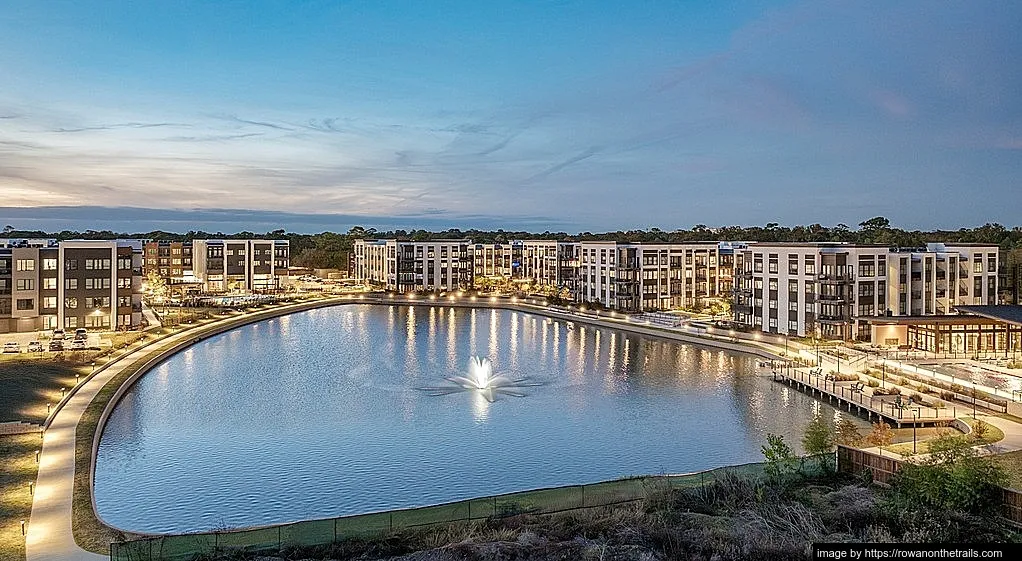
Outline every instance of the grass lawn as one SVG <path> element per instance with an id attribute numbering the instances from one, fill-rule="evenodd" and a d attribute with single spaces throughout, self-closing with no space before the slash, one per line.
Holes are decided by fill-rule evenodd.
<path id="1" fill-rule="evenodd" d="M 0 435 L 0 478 L 0 561 L 23 561 L 25 557 L 25 541 L 21 531 L 20 520 L 29 521 L 32 503 L 28 483 L 36 480 L 37 468 L 35 461 L 35 451 L 41 447 L 41 442 L 37 433 L 18 435 Z"/>
<path id="2" fill-rule="evenodd" d="M 993 456 L 994 461 L 1003 468 L 1008 476 L 1008 480 L 1006 487 L 1018 490 L 1022 490 L 1022 450 L 1019 450 Z"/>
<path id="3" fill-rule="evenodd" d="M 1000 441 L 1004 438 L 1003 431 L 989 423 L 986 423 L 986 432 L 982 438 L 974 438 L 974 445 L 988 444 Z M 912 455 L 912 442 L 911 441 L 893 445 L 887 448 L 889 451 L 903 455 Z M 924 454 L 929 452 L 928 438 L 936 435 L 936 431 L 931 428 L 927 440 L 919 440 L 917 443 L 917 453 Z M 962 418 L 960 419 L 972 428 L 974 422 L 971 418 Z M 956 431 L 953 432 L 960 434 Z"/>
<path id="4" fill-rule="evenodd" d="M 61 388 L 71 389 L 75 384 L 75 375 L 80 373 L 83 379 L 91 371 L 91 367 L 75 362 L 58 362 L 49 357 L 45 358 L 26 358 L 6 359 L 0 362 L 0 415 L 0 421 L 19 421 L 42 423 L 47 417 L 47 404 L 55 404 L 61 400 Z"/>

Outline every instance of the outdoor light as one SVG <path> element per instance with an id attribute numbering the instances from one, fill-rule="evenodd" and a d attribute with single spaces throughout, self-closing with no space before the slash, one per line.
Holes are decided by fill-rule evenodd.
<path id="1" fill-rule="evenodd" d="M 92 371 L 94 374 L 96 366 L 96 361 L 92 361 Z"/>
<path id="2" fill-rule="evenodd" d="M 49 414 L 51 410 L 52 405 L 51 403 L 47 403 L 47 413 Z"/>
<path id="3" fill-rule="evenodd" d="M 39 463 L 40 462 L 40 458 L 41 450 L 38 450 L 38 448 L 35 452 L 35 459 L 36 463 Z"/>
<path id="4" fill-rule="evenodd" d="M 33 482 L 29 482 L 29 486 L 30 496 L 34 496 L 34 489 L 35 483 Z"/>
<path id="5" fill-rule="evenodd" d="M 61 395 L 62 399 L 64 397 L 66 392 L 66 388 L 61 387 Z"/>
<path id="6" fill-rule="evenodd" d="M 76 374 L 76 386 L 79 383 L 80 379 L 80 374 Z"/>
<path id="7" fill-rule="evenodd" d="M 26 523 L 25 519 L 20 521 L 22 535 L 25 536 L 26 534 Z"/>

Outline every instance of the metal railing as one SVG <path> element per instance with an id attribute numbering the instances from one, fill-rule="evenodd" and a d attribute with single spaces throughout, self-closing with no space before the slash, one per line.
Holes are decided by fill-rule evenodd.
<path id="1" fill-rule="evenodd" d="M 697 488 L 711 483 L 726 473 L 758 478 L 763 477 L 765 463 L 752 463 L 709 470 L 690 474 L 652 476 L 621 479 L 591 484 L 549 488 L 477 498 L 431 506 L 299 522 L 246 529 L 150 537 L 110 544 L 110 561 L 190 561 L 204 555 L 233 552 L 256 553 L 277 553 L 289 547 L 326 545 L 348 538 L 380 536 L 398 530 L 498 518 L 523 514 L 547 514 L 609 506 L 639 501 L 661 491 L 672 489 Z M 803 469 L 815 469 L 812 462 L 803 461 Z"/>

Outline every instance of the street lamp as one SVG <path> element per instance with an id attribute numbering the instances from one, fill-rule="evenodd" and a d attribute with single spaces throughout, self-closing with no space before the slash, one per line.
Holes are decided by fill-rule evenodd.
<path id="1" fill-rule="evenodd" d="M 918 412 L 913 412 L 913 454 L 916 454 L 917 450 L 916 430 L 917 426 L 916 420 Z"/>

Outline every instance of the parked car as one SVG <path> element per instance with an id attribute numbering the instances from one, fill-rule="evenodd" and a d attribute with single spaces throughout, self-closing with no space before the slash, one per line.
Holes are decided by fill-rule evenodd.
<path id="1" fill-rule="evenodd" d="M 86 350 L 87 346 L 86 345 L 86 341 L 83 339 L 76 339 L 70 343 L 70 350 Z"/>
<path id="2" fill-rule="evenodd" d="M 59 339 L 54 339 L 50 341 L 50 342 L 48 347 L 49 351 L 63 351 L 64 349 L 63 341 Z"/>
<path id="3" fill-rule="evenodd" d="M 11 342 L 5 342 L 3 349 L 3 353 L 20 353 L 21 351 L 20 347 L 18 343 L 13 341 Z"/>
<path id="4" fill-rule="evenodd" d="M 62 329 L 54 329 L 52 333 L 51 339 L 60 341 L 64 340 L 65 336 L 65 331 Z"/>
<path id="5" fill-rule="evenodd" d="M 79 328 L 75 330 L 74 339 L 79 340 L 85 341 L 88 337 L 88 333 L 86 328 Z"/>
<path id="6" fill-rule="evenodd" d="M 44 347 L 40 341 L 31 341 L 28 345 L 27 352 L 44 352 Z"/>

